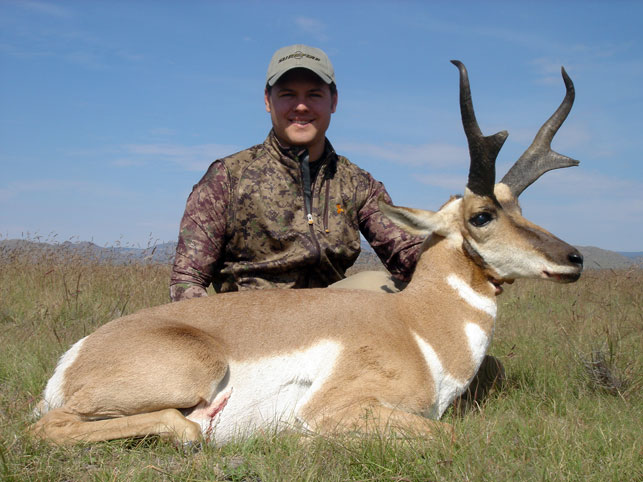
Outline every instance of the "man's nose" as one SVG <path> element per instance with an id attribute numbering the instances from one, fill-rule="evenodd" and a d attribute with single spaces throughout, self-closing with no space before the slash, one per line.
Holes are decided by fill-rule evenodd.
<path id="1" fill-rule="evenodd" d="M 302 100 L 298 100 L 296 104 L 294 109 L 297 111 L 304 111 L 308 110 L 308 107 L 306 103 Z"/>

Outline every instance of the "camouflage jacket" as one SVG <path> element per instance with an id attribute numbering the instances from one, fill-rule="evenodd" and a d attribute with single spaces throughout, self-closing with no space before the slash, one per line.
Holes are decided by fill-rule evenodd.
<path id="1" fill-rule="evenodd" d="M 307 213 L 300 153 L 282 148 L 271 131 L 265 142 L 214 162 L 189 196 L 181 225 L 169 292 L 173 301 L 205 295 L 205 290 L 212 282 L 217 292 L 251 289 L 324 287 L 345 277 L 345 271 L 354 263 L 360 252 L 360 231 L 392 274 L 402 280 L 408 280 L 414 268 L 422 240 L 408 234 L 397 227 L 379 211 L 377 200 L 380 195 L 391 201 L 382 184 L 344 157 L 337 155 L 327 140 L 324 154 L 317 163 L 317 173 L 310 176 L 311 220 Z"/>

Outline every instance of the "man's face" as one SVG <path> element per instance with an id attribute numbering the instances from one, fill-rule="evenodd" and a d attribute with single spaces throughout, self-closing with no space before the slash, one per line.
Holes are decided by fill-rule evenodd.
<path id="1" fill-rule="evenodd" d="M 282 76 L 272 88 L 269 96 L 266 91 L 265 96 L 266 111 L 270 113 L 274 131 L 280 141 L 289 146 L 300 146 L 308 148 L 312 160 L 318 159 L 323 153 L 326 131 L 330 123 L 331 114 L 335 112 L 337 101 L 337 95 L 331 95 L 330 87 L 315 74 L 307 69 L 293 69 Z"/>

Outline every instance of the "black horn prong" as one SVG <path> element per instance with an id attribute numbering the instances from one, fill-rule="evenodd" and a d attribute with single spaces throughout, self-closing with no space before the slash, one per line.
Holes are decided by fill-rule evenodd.
<path id="1" fill-rule="evenodd" d="M 459 69 L 460 77 L 460 104 L 463 127 L 467 138 L 471 161 L 467 186 L 475 194 L 486 196 L 492 196 L 495 182 L 495 162 L 499 152 L 508 135 L 507 131 L 502 131 L 490 136 L 484 136 L 477 122 L 473 106 L 467 70 L 463 63 L 456 60 L 450 61 Z"/>
<path id="2" fill-rule="evenodd" d="M 500 181 L 509 187 L 514 197 L 518 197 L 524 190 L 546 172 L 555 169 L 577 166 L 580 162 L 551 150 L 551 142 L 571 110 L 575 97 L 575 90 L 573 82 L 563 67 L 561 67 L 561 72 L 566 88 L 566 94 L 561 104 L 556 111 L 543 125 L 529 147 Z"/>

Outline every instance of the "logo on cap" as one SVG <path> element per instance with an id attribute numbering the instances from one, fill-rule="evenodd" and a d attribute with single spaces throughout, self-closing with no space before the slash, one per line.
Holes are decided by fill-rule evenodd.
<path id="1" fill-rule="evenodd" d="M 291 54 L 283 57 L 278 60 L 278 63 L 291 59 L 294 59 L 299 60 L 305 57 L 312 60 L 317 61 L 321 61 L 321 59 L 315 56 L 310 54 L 306 54 L 301 51 L 298 50 Z"/>

